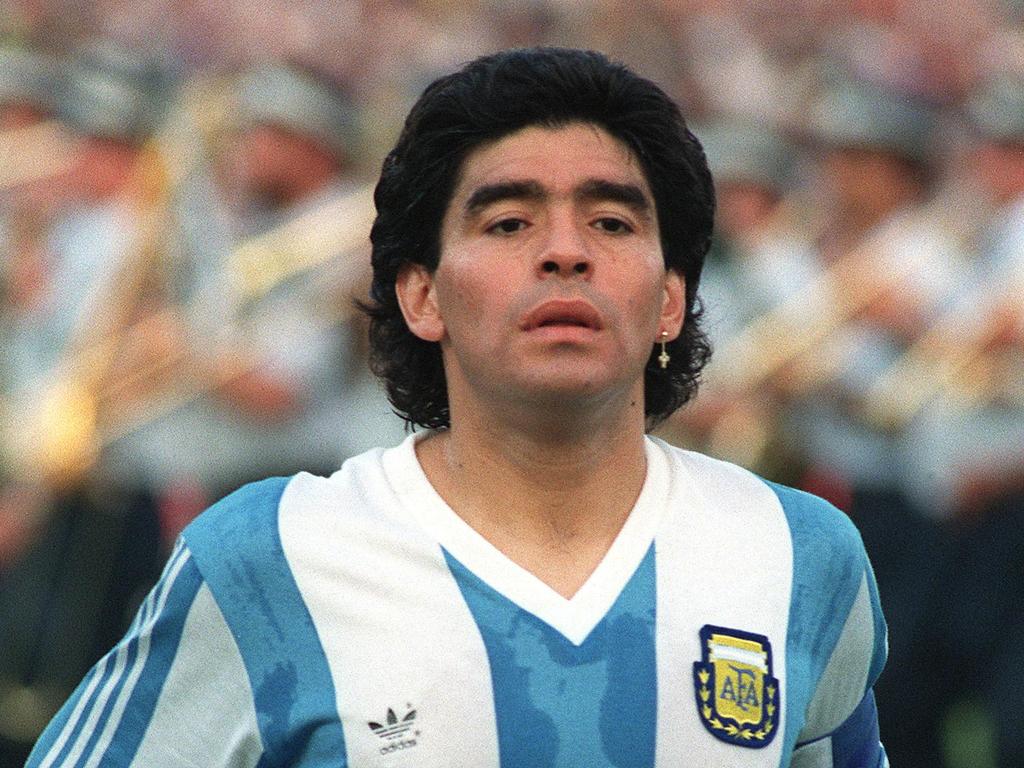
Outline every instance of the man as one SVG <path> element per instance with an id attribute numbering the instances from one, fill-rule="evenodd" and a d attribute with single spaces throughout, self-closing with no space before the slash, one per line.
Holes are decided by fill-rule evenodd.
<path id="1" fill-rule="evenodd" d="M 702 151 L 671 101 L 657 87 L 595 53 L 536 48 L 486 57 L 431 85 L 414 108 L 376 188 L 370 342 L 396 411 L 429 430 L 349 461 L 330 480 L 304 475 L 248 486 L 211 509 L 185 531 L 162 579 L 124 642 L 96 667 L 40 740 L 29 766 L 64 765 L 94 759 L 122 765 L 753 766 L 884 766 L 870 687 L 885 661 L 885 632 L 867 560 L 851 524 L 821 501 L 762 481 L 742 470 L 647 439 L 643 431 L 690 398 L 708 351 L 698 324 L 697 285 L 711 230 L 713 194 Z"/>
<path id="2" fill-rule="evenodd" d="M 733 118 L 711 122 L 697 129 L 715 181 L 715 235 L 701 274 L 702 324 L 716 350 L 734 343 L 759 318 L 802 296 L 818 271 L 814 251 L 800 225 L 792 199 L 796 148 L 780 131 Z M 779 481 L 797 480 L 802 461 L 796 460 L 780 418 L 786 413 L 786 402 L 768 386 L 740 391 L 727 376 L 702 382 L 701 399 L 676 413 L 660 433 L 681 446 L 695 447 L 718 458 L 737 463 Z"/>
<path id="3" fill-rule="evenodd" d="M 359 155 L 358 112 L 339 84 L 294 65 L 275 63 L 248 70 L 233 81 L 232 102 L 236 104 L 235 126 L 209 164 L 197 163 L 183 183 L 176 199 L 175 299 L 187 323 L 189 347 L 202 351 L 209 373 L 203 377 L 219 382 L 174 410 L 159 414 L 107 448 L 108 464 L 122 477 L 144 479 L 161 501 L 169 548 L 184 524 L 212 500 L 252 479 L 302 470 L 329 472 L 345 458 L 379 443 L 380 437 L 356 450 L 348 442 L 356 431 L 349 386 L 352 368 L 366 369 L 360 344 L 327 307 L 335 279 L 326 266 L 316 269 L 294 268 L 288 279 L 269 280 L 267 292 L 250 292 L 233 255 L 242 244 L 330 206 L 360 188 L 352 164 Z M 294 253 L 269 251 L 255 268 L 260 278 L 277 268 L 288 275 Z M 392 445 L 403 438 L 383 394 L 367 387 L 380 420 L 391 425 Z M 336 254 L 326 254 L 336 266 L 346 260 Z M 361 432 L 379 433 L 370 426 Z"/>

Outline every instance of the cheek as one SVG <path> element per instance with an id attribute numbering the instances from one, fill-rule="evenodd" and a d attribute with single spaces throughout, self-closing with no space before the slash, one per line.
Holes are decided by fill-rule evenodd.
<path id="1" fill-rule="evenodd" d="M 449 327 L 465 324 L 472 326 L 484 324 L 491 318 L 505 314 L 501 309 L 508 303 L 510 292 L 508 285 L 500 275 L 493 276 L 477 267 L 469 268 L 460 261 L 451 260 L 444 271 L 438 270 L 440 278 L 436 283 L 438 300 L 441 311 Z"/>
<path id="2" fill-rule="evenodd" d="M 665 299 L 664 290 L 654 290 L 646 291 L 636 299 L 636 303 L 632 310 L 638 319 L 642 318 L 644 322 L 638 323 L 641 333 L 648 335 L 654 334 L 661 321 L 662 311 Z"/>
<path id="3" fill-rule="evenodd" d="M 456 238 L 441 254 L 437 273 L 442 278 L 439 290 L 444 290 L 447 298 L 455 303 L 481 309 L 507 303 L 514 292 L 514 284 L 522 287 L 523 275 L 518 268 L 522 261 L 519 253 L 489 244 L 482 245 L 472 240 L 461 240 Z"/>
<path id="4" fill-rule="evenodd" d="M 483 306 L 483 302 L 475 280 L 462 274 L 455 270 L 450 269 L 445 271 L 437 282 L 437 291 L 438 301 L 444 313 L 462 312 Z"/>
<path id="5" fill-rule="evenodd" d="M 633 317 L 638 319 L 642 317 L 656 319 L 660 314 L 665 297 L 665 271 L 660 253 L 655 258 L 639 256 L 629 264 L 626 272 L 618 277 L 620 287 L 631 286 L 625 295 L 625 303 L 628 310 L 633 313 Z"/>

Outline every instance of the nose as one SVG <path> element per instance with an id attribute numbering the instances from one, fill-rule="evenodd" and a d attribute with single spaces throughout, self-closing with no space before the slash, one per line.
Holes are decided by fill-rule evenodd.
<path id="1" fill-rule="evenodd" d="M 593 270 L 593 264 L 585 238 L 574 221 L 565 220 L 561 221 L 555 220 L 551 226 L 550 234 L 539 260 L 539 271 L 541 276 L 554 275 L 565 277 L 580 276 L 589 277 Z"/>

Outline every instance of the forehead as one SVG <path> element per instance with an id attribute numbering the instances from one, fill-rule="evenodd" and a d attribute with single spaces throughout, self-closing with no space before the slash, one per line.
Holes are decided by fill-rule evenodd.
<path id="1" fill-rule="evenodd" d="M 630 148 L 601 127 L 588 123 L 572 123 L 558 127 L 528 126 L 493 142 L 478 147 L 468 154 L 463 163 L 449 208 L 464 200 L 479 186 L 502 181 L 535 181 L 554 193 L 570 191 L 585 180 L 599 179 L 638 186 L 650 200 L 652 195 L 641 165 Z"/>

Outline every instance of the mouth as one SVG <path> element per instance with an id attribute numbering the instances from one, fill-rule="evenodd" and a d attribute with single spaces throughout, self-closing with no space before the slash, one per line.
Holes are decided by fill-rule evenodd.
<path id="1" fill-rule="evenodd" d="M 601 330 L 602 326 L 600 315 L 592 305 L 585 301 L 577 299 L 569 300 L 560 299 L 545 302 L 532 310 L 522 319 L 521 328 L 525 331 L 532 331 L 545 328 L 580 328 L 595 331 Z"/>

